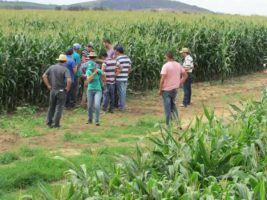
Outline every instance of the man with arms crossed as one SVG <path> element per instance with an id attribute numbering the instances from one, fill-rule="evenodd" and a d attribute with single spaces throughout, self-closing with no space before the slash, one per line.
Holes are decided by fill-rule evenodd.
<path id="1" fill-rule="evenodd" d="M 177 119 L 178 121 L 178 111 L 176 105 L 177 90 L 180 86 L 180 85 L 184 83 L 188 76 L 186 72 L 183 68 L 179 63 L 175 61 L 172 52 L 168 51 L 165 55 L 166 63 L 162 68 L 161 73 L 161 77 L 159 89 L 159 95 L 163 97 L 164 109 L 165 111 L 166 123 L 169 127 L 170 123 L 171 118 L 172 119 Z"/>
<path id="2" fill-rule="evenodd" d="M 66 55 L 61 54 L 57 60 L 60 63 L 50 66 L 47 70 L 43 75 L 43 79 L 45 84 L 50 91 L 49 107 L 48 111 L 47 120 L 47 125 L 51 128 L 59 128 L 60 126 L 60 121 L 66 100 L 67 93 L 70 90 L 72 81 L 69 71 L 65 66 L 67 59 Z"/>

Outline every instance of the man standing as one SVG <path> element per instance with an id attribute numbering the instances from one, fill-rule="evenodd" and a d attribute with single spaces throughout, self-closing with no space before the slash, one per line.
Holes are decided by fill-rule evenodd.
<path id="1" fill-rule="evenodd" d="M 112 43 L 109 39 L 104 39 L 103 41 L 104 47 L 105 47 L 107 51 L 108 59 L 114 59 L 115 57 L 115 53 Z"/>
<path id="2" fill-rule="evenodd" d="M 167 52 L 165 55 L 166 62 L 167 63 L 163 65 L 163 67 L 161 71 L 161 77 L 159 89 L 159 95 L 163 97 L 164 109 L 165 111 L 166 123 L 169 127 L 170 123 L 170 119 L 177 119 L 178 121 L 178 111 L 176 105 L 177 90 L 184 82 L 187 78 L 187 74 L 180 64 L 174 60 L 174 58 L 172 52 Z"/>
<path id="3" fill-rule="evenodd" d="M 183 48 L 180 52 L 184 60 L 183 65 L 184 68 L 188 75 L 188 77 L 184 84 L 184 97 L 182 107 L 187 107 L 191 102 L 191 97 L 192 91 L 191 87 L 192 81 L 192 73 L 194 68 L 193 59 L 190 55 L 189 53 L 189 49 L 187 48 Z"/>
<path id="4" fill-rule="evenodd" d="M 77 71 L 77 70 L 74 59 L 73 58 L 73 48 L 69 48 L 66 52 L 67 60 L 66 64 L 65 62 L 66 67 L 69 71 L 71 77 L 72 83 L 71 88 L 67 95 L 66 104 L 66 108 L 74 107 L 75 105 L 75 90 L 74 90 L 76 86 L 75 85 L 75 74 Z"/>
<path id="5" fill-rule="evenodd" d="M 90 52 L 92 52 L 94 48 L 92 43 L 90 42 L 84 49 L 82 52 L 82 63 L 88 62 L 87 61 L 89 57 Z"/>
<path id="6" fill-rule="evenodd" d="M 101 69 L 97 68 L 96 61 L 97 55 L 93 52 L 90 53 L 90 58 L 92 58 L 88 63 L 88 65 L 86 73 L 88 84 L 87 98 L 88 102 L 88 124 L 92 124 L 93 122 L 93 112 L 95 108 L 95 122 L 96 126 L 100 126 L 100 122 L 99 122 L 101 106 L 102 90 L 102 80 L 106 81 L 105 80 L 105 75 Z"/>
<path id="7" fill-rule="evenodd" d="M 75 82 L 74 85 L 74 103 L 76 103 L 78 96 L 80 83 L 81 73 L 80 75 L 81 59 L 80 52 L 79 52 L 81 48 L 81 45 L 77 43 L 76 42 L 73 46 L 73 58 L 76 66 L 76 70 L 74 82 Z"/>
<path id="8" fill-rule="evenodd" d="M 119 46 L 117 46 L 115 50 L 117 60 L 116 67 L 116 85 L 119 98 L 118 104 L 120 112 L 124 112 L 125 110 L 126 97 L 127 87 L 127 83 L 129 75 L 131 71 L 131 66 L 132 64 L 130 58 L 126 55 L 124 55 L 124 51 L 123 47 Z"/>
<path id="9" fill-rule="evenodd" d="M 108 112 L 113 113 L 115 97 L 115 78 L 116 64 L 116 60 L 109 58 L 107 53 L 103 53 L 101 56 L 101 59 L 105 61 L 104 62 L 102 65 L 102 71 L 105 72 L 106 76 L 106 81 L 104 87 L 104 96 L 103 111 L 105 111 L 105 113 L 108 109 Z M 108 108 L 109 105 L 109 110 Z"/>
<path id="10" fill-rule="evenodd" d="M 51 128 L 59 128 L 60 126 L 60 121 L 64 107 L 66 99 L 66 93 L 70 90 L 71 84 L 71 78 L 68 70 L 65 66 L 65 61 L 66 63 L 67 59 L 66 55 L 61 54 L 57 60 L 59 63 L 55 65 L 50 66 L 47 70 L 43 75 L 43 79 L 45 84 L 50 91 L 49 107 L 48 111 L 47 120 L 47 125 Z"/>

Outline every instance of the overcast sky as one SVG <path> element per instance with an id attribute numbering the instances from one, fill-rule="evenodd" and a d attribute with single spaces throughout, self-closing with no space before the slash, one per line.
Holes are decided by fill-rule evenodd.
<path id="1" fill-rule="evenodd" d="M 254 15 L 263 15 L 267 16 L 267 0 L 180 0 L 178 1 L 198 6 L 209 9 L 213 11 L 228 13 L 233 14 Z M 89 1 L 87 0 L 25 0 L 28 1 L 42 3 L 64 4 L 70 4 L 80 2 Z"/>

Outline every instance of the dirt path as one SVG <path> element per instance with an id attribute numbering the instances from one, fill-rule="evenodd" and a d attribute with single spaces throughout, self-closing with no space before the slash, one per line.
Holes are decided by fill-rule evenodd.
<path id="1" fill-rule="evenodd" d="M 93 149 L 101 147 L 107 147 L 118 145 L 118 138 L 109 138 L 99 142 L 89 144 L 83 143 L 83 144 L 64 141 L 64 137 L 65 133 L 80 134 L 85 133 L 98 135 L 98 132 L 104 133 L 108 133 L 111 127 L 116 128 L 127 127 L 138 122 L 141 118 L 150 117 L 161 119 L 163 119 L 163 111 L 161 98 L 157 96 L 155 91 L 151 91 L 146 94 L 132 96 L 127 102 L 128 108 L 125 114 L 116 113 L 111 115 L 106 114 L 101 116 L 102 123 L 102 127 L 89 126 L 85 123 L 87 119 L 86 111 L 81 114 L 75 114 L 70 111 L 65 111 L 62 123 L 63 125 L 63 129 L 54 131 L 40 136 L 26 138 L 20 137 L 11 130 L 6 130 L 0 129 L 0 152 L 13 151 L 21 146 L 40 147 L 46 148 L 53 152 L 59 152 L 68 155 L 76 155 L 80 153 L 80 150 L 88 148 Z M 252 99 L 256 100 L 261 98 L 261 94 L 267 83 L 267 74 L 263 73 L 257 73 L 255 74 L 241 77 L 229 80 L 223 85 L 216 83 L 197 83 L 193 85 L 193 90 L 192 105 L 187 108 L 179 108 L 179 112 L 183 122 L 183 124 L 187 124 L 197 115 L 201 115 L 203 112 L 203 104 L 215 110 L 215 115 L 227 117 L 229 114 L 229 104 L 237 104 L 241 101 L 247 101 L 248 99 Z M 178 106 L 181 103 L 183 94 L 182 90 L 179 90 L 179 97 L 177 101 Z M 124 142 L 119 144 L 121 146 L 134 145 L 133 143 Z M 37 127 L 37 129 L 44 132 L 46 131 L 45 127 Z"/>

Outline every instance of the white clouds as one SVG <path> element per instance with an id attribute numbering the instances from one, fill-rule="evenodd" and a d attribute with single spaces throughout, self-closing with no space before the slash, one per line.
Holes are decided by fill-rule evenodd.
<path id="1" fill-rule="evenodd" d="M 213 11 L 222 12 L 233 14 L 254 15 L 263 15 L 267 16 L 267 0 L 179 0 L 182 2 L 195 5 L 209 9 Z"/>
<path id="2" fill-rule="evenodd" d="M 209 9 L 213 11 L 233 14 L 254 15 L 252 14 L 259 15 L 266 15 L 267 17 L 267 0 L 177 0 L 186 3 L 195 5 Z M 48 3 L 55 4 L 70 4 L 80 2 L 89 1 L 91 0 L 33 0 L 31 1 L 33 2 L 43 3 L 50 4 Z M 32 0 L 29 0 L 26 1 L 30 1 Z"/>

